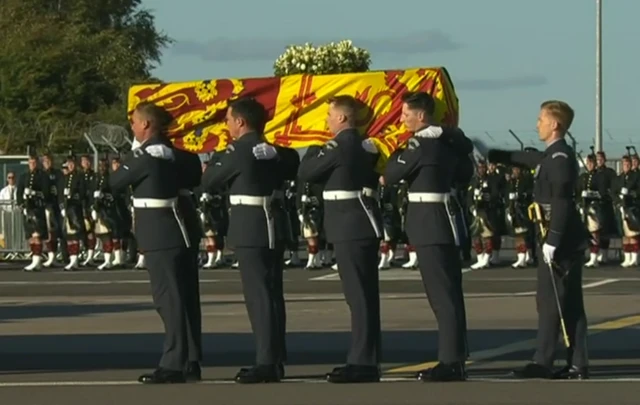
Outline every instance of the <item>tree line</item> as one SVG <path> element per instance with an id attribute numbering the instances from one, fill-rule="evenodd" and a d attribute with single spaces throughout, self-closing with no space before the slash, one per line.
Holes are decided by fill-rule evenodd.
<path id="1" fill-rule="evenodd" d="M 24 153 L 29 145 L 39 151 L 47 150 L 56 153 L 66 152 L 72 147 L 81 148 L 82 130 L 68 131 L 64 128 L 90 128 L 91 124 L 97 122 L 126 125 L 127 91 L 131 84 L 142 82 L 160 82 L 150 74 L 160 61 L 162 50 L 172 43 L 172 39 L 156 28 L 153 13 L 142 7 L 141 0 L 1 0 L 0 5 L 0 108 L 0 149 L 5 153 Z M 58 133 L 42 133 L 34 128 L 57 128 Z"/>

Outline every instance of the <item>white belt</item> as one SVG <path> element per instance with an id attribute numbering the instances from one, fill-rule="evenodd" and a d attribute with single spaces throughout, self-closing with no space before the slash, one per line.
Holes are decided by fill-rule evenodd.
<path id="1" fill-rule="evenodd" d="M 444 203 L 450 200 L 452 194 L 448 193 L 435 193 L 427 192 L 421 193 L 415 192 L 417 193 L 408 193 L 408 202 L 425 203 Z"/>
<path id="2" fill-rule="evenodd" d="M 164 199 L 142 198 L 133 198 L 133 208 L 171 208 L 175 207 L 178 198 Z"/>
<path id="3" fill-rule="evenodd" d="M 373 189 L 374 188 L 364 187 L 362 191 L 362 194 L 365 196 L 370 197 L 374 197 L 375 193 L 375 190 Z"/>
<path id="4" fill-rule="evenodd" d="M 324 191 L 322 194 L 324 200 L 335 200 L 333 201 L 341 200 L 358 199 L 362 195 L 362 191 L 349 191 L 337 190 L 335 191 Z"/>
<path id="5" fill-rule="evenodd" d="M 230 195 L 230 205 L 238 205 L 259 206 L 263 206 L 271 200 L 271 197 L 267 196 L 261 196 L 239 195 Z"/>

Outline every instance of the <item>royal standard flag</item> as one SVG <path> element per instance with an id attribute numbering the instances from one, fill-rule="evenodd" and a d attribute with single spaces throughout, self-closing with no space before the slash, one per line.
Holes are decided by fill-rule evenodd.
<path id="1" fill-rule="evenodd" d="M 387 157 L 407 140 L 410 134 L 400 122 L 403 93 L 410 91 L 424 91 L 430 93 L 436 101 L 435 119 L 444 125 L 457 126 L 459 117 L 458 100 L 451 80 L 445 68 L 435 67 L 348 74 L 324 75 L 296 75 L 281 77 L 238 79 L 223 79 L 192 82 L 134 85 L 129 89 L 128 107 L 130 113 L 140 101 L 151 101 L 167 109 L 176 120 L 168 132 L 176 147 L 197 153 L 205 153 L 225 149 L 230 140 L 224 119 L 229 102 L 240 97 L 254 97 L 266 107 L 270 117 L 265 129 L 265 138 L 273 144 L 294 148 L 300 148 L 323 144 L 332 137 L 326 124 L 329 98 L 338 95 L 351 95 L 363 103 L 358 116 L 358 125 L 361 131 L 374 139 L 383 156 Z"/>

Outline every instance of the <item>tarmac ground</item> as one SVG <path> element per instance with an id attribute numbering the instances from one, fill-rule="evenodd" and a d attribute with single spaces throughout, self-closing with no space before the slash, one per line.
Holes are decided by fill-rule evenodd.
<path id="1" fill-rule="evenodd" d="M 253 363 L 254 349 L 237 270 L 227 269 L 201 271 L 204 344 L 203 383 L 165 386 L 143 386 L 136 382 L 137 376 L 156 367 L 162 345 L 162 325 L 150 298 L 147 272 L 128 270 L 63 272 L 57 269 L 28 274 L 15 269 L 15 264 L 0 264 L 0 403 L 9 405 L 104 404 L 157 404 L 196 403 L 288 405 L 353 404 L 379 405 L 424 404 L 615 404 L 640 404 L 640 274 L 637 270 L 608 267 L 585 269 L 583 282 L 590 329 L 589 343 L 592 379 L 584 381 L 521 381 L 508 379 L 507 372 L 528 362 L 534 352 L 537 321 L 535 302 L 535 270 L 502 268 L 465 272 L 464 277 L 471 356 L 468 363 L 469 381 L 464 383 L 428 384 L 417 382 L 412 375 L 437 361 L 437 324 L 426 300 L 418 271 L 394 269 L 381 272 L 384 373 L 384 381 L 378 384 L 336 385 L 325 383 L 323 374 L 344 362 L 349 340 L 349 314 L 337 273 L 331 270 L 307 271 L 293 268 L 284 272 L 287 309 L 289 363 L 286 368 L 287 379 L 281 383 L 239 387 L 232 379 L 239 368 Z M 563 366 L 564 352 L 559 345 L 557 367 Z"/>

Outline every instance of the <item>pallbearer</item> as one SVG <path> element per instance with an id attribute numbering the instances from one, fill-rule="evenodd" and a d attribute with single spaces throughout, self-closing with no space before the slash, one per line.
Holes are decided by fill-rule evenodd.
<path id="1" fill-rule="evenodd" d="M 465 362 L 467 355 L 465 312 L 462 290 L 462 274 L 460 252 L 460 230 L 458 225 L 454 185 L 462 158 L 472 152 L 474 146 L 459 128 L 444 128 L 432 125 L 435 108 L 435 103 L 429 93 L 406 93 L 403 97 L 402 121 L 414 135 L 408 142 L 406 148 L 397 150 L 389 159 L 384 175 L 387 184 L 396 184 L 402 179 L 406 179 L 408 186 L 407 234 L 411 243 L 415 246 L 424 287 L 438 324 L 438 363 L 435 367 L 419 372 L 417 378 L 423 381 L 462 381 L 466 379 Z"/>
<path id="2" fill-rule="evenodd" d="M 333 98 L 329 101 L 327 122 L 330 130 L 336 136 L 317 151 L 308 151 L 301 161 L 298 176 L 301 182 L 325 183 L 323 194 L 324 206 L 324 223 L 328 242 L 333 244 L 338 268 L 346 300 L 351 312 L 351 342 L 346 366 L 336 368 L 326 376 L 328 381 L 333 383 L 374 382 L 380 380 L 381 344 L 380 307 L 377 262 L 377 252 L 382 234 L 371 207 L 363 197 L 362 191 L 371 173 L 371 167 L 365 164 L 371 157 L 362 147 L 363 138 L 356 128 L 356 115 L 360 104 L 352 97 L 344 95 Z"/>

